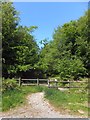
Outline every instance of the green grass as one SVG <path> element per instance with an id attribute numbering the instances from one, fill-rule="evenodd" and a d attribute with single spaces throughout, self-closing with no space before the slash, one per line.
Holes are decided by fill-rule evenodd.
<path id="1" fill-rule="evenodd" d="M 25 96 L 31 93 L 39 92 L 42 91 L 42 87 L 38 86 L 40 87 L 34 86 L 24 86 L 19 89 L 9 90 L 5 91 L 2 95 L 2 111 L 6 111 L 10 109 L 11 108 L 18 106 L 22 103 L 25 103 Z"/>
<path id="2" fill-rule="evenodd" d="M 86 90 L 72 89 L 71 89 L 67 91 L 60 91 L 55 89 L 49 88 L 42 86 L 22 86 L 20 89 L 16 90 L 8 90 L 3 93 L 2 100 L 2 107 L 3 105 L 2 110 L 5 111 L 10 109 L 11 108 L 15 108 L 13 107 L 20 106 L 23 102 L 23 104 L 25 103 L 25 99 L 26 95 L 30 94 L 31 93 L 41 92 L 44 91 L 45 93 L 45 98 L 47 98 L 50 102 L 52 105 L 56 107 L 56 109 L 65 111 L 70 110 L 70 113 L 75 114 L 81 114 L 77 111 L 79 110 L 83 110 L 84 112 L 84 114 L 82 115 L 86 116 L 88 109 L 88 108 L 89 107 L 85 106 L 85 102 L 89 101 L 88 100 L 88 94 L 84 91 Z"/>
<path id="3" fill-rule="evenodd" d="M 87 116 L 88 112 L 88 108 L 85 103 L 88 102 L 88 94 L 86 94 L 84 90 L 79 91 L 79 89 L 71 89 L 67 91 L 62 92 L 57 90 L 51 89 L 47 89 L 45 92 L 45 96 L 48 100 L 49 98 L 50 103 L 54 105 L 57 109 L 62 110 L 62 109 L 67 111 L 70 110 L 69 112 L 73 114 L 81 114 L 77 111 L 80 110 L 81 110 L 85 113 L 82 115 Z"/>

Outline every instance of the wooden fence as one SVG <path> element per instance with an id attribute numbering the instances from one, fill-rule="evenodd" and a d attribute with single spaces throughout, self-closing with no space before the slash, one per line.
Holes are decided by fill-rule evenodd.
<path id="1" fill-rule="evenodd" d="M 52 80 L 48 80 L 48 87 L 51 88 L 83 88 L 83 86 L 80 86 L 79 83 L 83 83 L 81 84 L 85 83 L 87 88 L 88 84 L 88 81 L 68 81 L 70 80 L 66 81 L 62 81 Z M 77 86 L 73 86 L 72 83 L 77 84 Z M 65 86 L 66 83 L 67 86 Z"/>
<path id="2" fill-rule="evenodd" d="M 48 79 L 23 79 L 19 78 L 18 81 L 19 79 L 19 86 L 24 85 L 34 85 L 47 84 L 48 83 Z"/>
<path id="3" fill-rule="evenodd" d="M 79 86 L 72 86 L 72 83 L 76 83 L 76 84 L 80 83 L 84 84 L 82 83 L 86 83 L 86 85 L 88 85 L 88 81 L 68 81 L 70 80 L 66 81 L 58 81 L 55 79 L 56 80 L 44 79 L 23 79 L 19 78 L 18 81 L 19 79 L 19 86 L 24 85 L 37 85 L 38 86 L 42 84 L 45 85 L 49 86 L 47 87 L 50 88 L 82 88 L 82 86 L 77 85 Z M 66 83 L 67 86 L 65 86 Z"/>

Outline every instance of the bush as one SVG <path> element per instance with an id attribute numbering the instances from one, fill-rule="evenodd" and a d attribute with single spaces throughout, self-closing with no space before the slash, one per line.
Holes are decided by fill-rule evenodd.
<path id="1" fill-rule="evenodd" d="M 6 91 L 7 90 L 13 90 L 18 88 L 18 85 L 16 80 L 14 79 L 3 79 L 2 82 L 2 92 Z"/>

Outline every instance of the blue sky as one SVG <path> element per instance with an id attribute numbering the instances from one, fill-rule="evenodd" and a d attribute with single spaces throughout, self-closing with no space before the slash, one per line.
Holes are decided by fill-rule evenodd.
<path id="1" fill-rule="evenodd" d="M 39 42 L 44 39 L 47 38 L 48 40 L 52 40 L 52 37 L 55 27 L 56 29 L 59 24 L 60 26 L 72 20 L 76 20 L 76 19 L 80 18 L 80 16 L 84 15 L 84 14 L 88 7 L 88 3 L 86 2 L 44 2 L 46 3 L 42 2 L 14 2 L 14 7 L 15 5 L 16 10 L 20 12 L 20 24 L 24 26 L 31 26 L 33 25 L 38 26 L 38 29 L 35 30 L 33 34 L 34 35 L 36 40 L 39 45 L 40 46 Z"/>

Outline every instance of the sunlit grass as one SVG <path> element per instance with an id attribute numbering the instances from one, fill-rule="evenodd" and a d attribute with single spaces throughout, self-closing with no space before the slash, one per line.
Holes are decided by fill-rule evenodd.
<path id="1" fill-rule="evenodd" d="M 66 91 L 62 91 L 51 89 L 47 89 L 45 92 L 45 96 L 48 100 L 49 98 L 50 103 L 54 105 L 57 109 L 62 110 L 62 109 L 64 110 L 68 110 L 66 111 L 71 110 L 68 112 L 75 114 L 79 114 L 83 115 L 81 113 L 79 113 L 79 111 L 83 111 L 83 114 L 84 116 L 87 116 L 88 114 L 88 93 L 86 93 L 86 90 L 72 89 Z"/>
<path id="2" fill-rule="evenodd" d="M 11 108 L 15 108 L 13 107 L 19 106 L 23 103 L 25 103 L 26 94 L 27 95 L 32 93 L 41 92 L 43 91 L 45 94 L 45 98 L 49 100 L 49 101 L 56 109 L 61 110 L 66 110 L 64 111 L 70 110 L 71 115 L 72 114 L 76 114 L 83 115 L 78 112 L 81 110 L 85 113 L 82 114 L 87 117 L 88 107 L 86 103 L 88 102 L 88 93 L 86 93 L 86 90 L 80 89 L 82 90 L 78 89 L 71 89 L 73 88 L 66 90 L 68 91 L 62 91 L 51 88 L 48 88 L 44 86 L 21 86 L 23 87 L 19 87 L 21 88 L 17 90 L 9 90 L 4 92 L 2 98 L 3 103 L 2 106 L 3 106 L 2 109 L 4 111 L 9 110 Z"/>
<path id="3" fill-rule="evenodd" d="M 22 86 L 20 89 L 8 90 L 3 93 L 2 98 L 2 111 L 4 111 L 9 110 L 9 109 L 20 105 L 20 104 L 25 102 L 25 96 L 28 94 L 42 91 L 42 88 L 41 87 L 33 86 Z"/>

